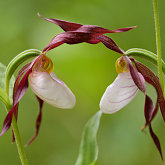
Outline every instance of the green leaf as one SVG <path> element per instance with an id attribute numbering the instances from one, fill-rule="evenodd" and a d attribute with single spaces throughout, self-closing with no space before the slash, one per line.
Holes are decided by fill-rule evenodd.
<path id="1" fill-rule="evenodd" d="M 14 87 L 15 79 L 13 75 L 15 71 L 18 67 L 21 64 L 26 60 L 28 60 L 30 58 L 35 57 L 41 54 L 41 51 L 34 49 L 29 49 L 19 54 L 9 63 L 7 67 L 1 63 L 0 64 L 0 101 L 1 101 L 7 106 L 6 104 L 10 105 L 10 101 L 12 104 L 13 87 Z"/>
<path id="2" fill-rule="evenodd" d="M 25 51 L 24 51 L 19 54 L 13 59 L 11 61 L 8 65 L 6 71 L 7 75 L 7 79 L 10 79 L 14 72 L 20 64 L 21 64 L 25 61 L 29 59 L 40 55 L 41 53 L 41 51 L 36 49 L 30 49 Z"/>
<path id="3" fill-rule="evenodd" d="M 11 107 L 8 95 L 7 94 L 1 87 L 0 89 L 0 100 L 6 107 L 10 109 Z"/>
<path id="4" fill-rule="evenodd" d="M 97 134 L 100 122 L 100 120 L 102 113 L 103 112 L 99 111 L 93 116 L 92 117 L 86 124 L 83 131 L 82 138 L 80 146 L 79 154 L 76 162 L 75 165 L 95 165 L 98 155 L 97 135 Z"/>
<path id="5" fill-rule="evenodd" d="M 146 59 L 147 60 L 151 62 L 156 65 L 157 65 L 157 55 L 150 51 L 144 49 L 138 48 L 134 48 L 127 50 L 125 53 L 125 55 L 130 56 L 135 56 Z M 162 70 L 165 75 L 165 63 L 162 59 Z"/>
<path id="6" fill-rule="evenodd" d="M 8 107 L 10 106 L 10 102 L 9 97 L 5 91 L 5 80 L 6 70 L 6 66 L 1 63 L 0 64 L 0 101 L 6 105 Z M 15 78 L 13 77 L 12 76 L 10 84 L 9 89 L 11 95 L 10 98 L 12 98 L 13 86 L 14 86 Z"/>
<path id="7" fill-rule="evenodd" d="M 10 80 L 15 71 L 18 67 L 21 64 L 25 61 L 33 57 L 39 56 L 41 53 L 41 51 L 34 49 L 30 49 L 25 51 L 24 51 L 16 56 L 8 65 L 6 69 L 6 92 L 9 93 L 11 92 L 9 90 L 8 92 L 9 86 L 9 82 L 13 80 Z"/>
<path id="8" fill-rule="evenodd" d="M 1 63 L 0 64 L 0 85 L 1 91 L 4 90 L 5 92 L 5 85 L 6 87 L 5 83 L 6 71 L 7 67 Z M 13 89 L 15 80 L 14 76 L 12 76 L 10 82 L 9 89 L 9 93 L 10 93 L 9 97 L 12 98 Z"/>

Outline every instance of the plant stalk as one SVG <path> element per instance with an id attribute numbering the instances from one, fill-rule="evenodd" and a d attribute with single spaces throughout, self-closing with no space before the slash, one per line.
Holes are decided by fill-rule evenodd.
<path id="1" fill-rule="evenodd" d="M 15 117 L 13 116 L 12 122 L 12 126 L 15 137 L 15 141 L 16 143 L 17 149 L 21 162 L 22 165 L 28 165 L 27 159 L 25 154 L 21 139 L 17 125 Z M 7 114 L 9 112 L 12 107 L 9 103 L 8 105 L 6 105 Z"/>
<path id="2" fill-rule="evenodd" d="M 161 54 L 161 42 L 160 35 L 159 20 L 158 9 L 157 0 L 153 0 L 154 15 L 155 27 L 156 39 L 157 55 L 158 72 L 159 77 L 162 88 L 163 90 L 164 88 L 163 75 L 162 71 L 162 67 Z"/>

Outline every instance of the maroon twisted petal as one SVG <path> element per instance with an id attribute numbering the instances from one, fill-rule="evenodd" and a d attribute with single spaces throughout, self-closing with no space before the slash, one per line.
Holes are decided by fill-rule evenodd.
<path id="1" fill-rule="evenodd" d="M 26 147 L 32 143 L 37 137 L 39 133 L 39 130 L 42 118 L 42 110 L 44 101 L 37 96 L 36 96 L 39 103 L 39 113 L 36 120 L 36 130 L 35 134 L 31 139 L 26 145 Z"/>
<path id="2" fill-rule="evenodd" d="M 165 102 L 163 94 L 163 91 L 160 84 L 158 77 L 147 67 L 143 64 L 137 61 L 131 57 L 130 56 L 131 61 L 133 61 L 138 72 L 140 72 L 143 77 L 144 77 L 145 81 L 146 81 L 154 87 L 157 92 L 157 99 L 156 104 L 154 109 L 153 107 L 153 103 L 150 97 L 145 94 L 146 98 L 145 99 L 145 106 L 144 111 L 146 123 L 145 122 L 145 127 L 148 126 L 149 126 L 149 128 L 150 134 L 161 156 L 161 157 L 163 161 L 163 157 L 160 143 L 158 138 L 154 132 L 151 126 L 151 122 L 157 113 L 158 111 L 159 105 L 162 113 L 162 116 L 165 122 Z"/>

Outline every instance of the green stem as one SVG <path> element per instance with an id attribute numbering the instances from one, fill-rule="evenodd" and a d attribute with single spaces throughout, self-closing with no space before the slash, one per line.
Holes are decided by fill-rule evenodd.
<path id="1" fill-rule="evenodd" d="M 6 106 L 7 112 L 7 113 L 11 110 L 12 106 L 10 103 L 9 94 L 9 88 L 10 80 L 15 71 L 18 67 L 21 64 L 26 60 L 28 60 L 30 58 L 35 57 L 41 54 L 42 53 L 38 50 L 32 49 L 28 50 L 27 50 L 17 55 L 8 65 L 6 69 L 6 76 L 5 85 L 6 91 L 0 90 L 3 91 L 3 98 L 0 98 Z M 15 137 L 16 144 L 19 155 L 22 165 L 28 165 L 27 159 L 25 154 L 24 149 L 22 144 L 21 139 L 17 125 L 17 123 L 15 118 L 13 115 L 12 126 Z"/>
<path id="2" fill-rule="evenodd" d="M 154 15 L 155 25 L 156 39 L 157 53 L 158 73 L 160 81 L 162 88 L 163 90 L 164 88 L 164 84 L 163 79 L 162 68 L 161 53 L 161 44 L 160 33 L 159 22 L 158 9 L 157 0 L 153 0 Z"/>
<path id="3" fill-rule="evenodd" d="M 17 145 L 17 148 L 21 162 L 22 165 L 28 165 L 27 159 L 25 154 L 21 139 L 17 125 L 16 121 L 14 116 L 13 115 L 12 126 L 14 132 L 16 145 Z M 6 107 L 7 113 L 8 113 L 12 107 L 12 105 L 8 103 L 7 105 L 6 103 Z"/>

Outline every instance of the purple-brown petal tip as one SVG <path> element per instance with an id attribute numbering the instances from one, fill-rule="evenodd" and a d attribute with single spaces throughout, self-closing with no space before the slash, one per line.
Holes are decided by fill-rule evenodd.
<path id="1" fill-rule="evenodd" d="M 142 74 L 137 71 L 130 60 L 127 56 L 124 56 L 125 60 L 128 62 L 131 75 L 134 82 L 140 90 L 144 93 L 145 93 L 146 89 L 145 79 L 144 78 Z"/>
<path id="2" fill-rule="evenodd" d="M 118 47 L 116 43 L 109 37 L 102 35 L 98 36 L 97 39 L 101 41 L 106 47 L 112 50 L 121 54 L 124 54 L 124 51 Z"/>
<path id="3" fill-rule="evenodd" d="M 10 128 L 12 120 L 14 110 L 15 106 L 13 106 L 13 107 L 8 113 L 4 121 L 2 130 L 0 134 L 1 137 L 9 128 Z"/>
<path id="4" fill-rule="evenodd" d="M 112 30 L 113 33 L 117 33 L 126 32 L 133 29 L 137 27 L 138 26 L 133 26 L 131 27 L 123 28 Z"/>
<path id="5" fill-rule="evenodd" d="M 26 147 L 28 147 L 37 137 L 39 133 L 39 130 L 42 118 L 42 110 L 44 101 L 37 96 L 36 96 L 39 103 L 39 113 L 37 117 L 36 124 L 36 130 L 35 134 L 31 139 L 25 146 Z"/>
<path id="6" fill-rule="evenodd" d="M 50 42 L 43 50 L 43 52 L 47 52 L 52 49 L 57 47 L 64 43 L 69 44 L 76 44 L 84 42 L 92 44 L 96 44 L 100 42 L 101 42 L 108 48 L 121 54 L 124 54 L 124 51 L 117 46 L 117 45 L 112 39 L 108 37 L 103 35 L 103 34 L 108 33 L 119 33 L 128 31 L 136 27 L 136 26 L 129 27 L 112 30 L 106 29 L 102 27 L 94 25 L 84 25 L 76 23 L 66 21 L 57 19 L 47 18 L 44 17 L 38 13 L 38 17 L 39 16 L 45 20 L 53 23 L 56 24 L 62 28 L 65 32 L 59 34 L 54 37 Z"/>
<path id="7" fill-rule="evenodd" d="M 154 133 L 152 129 L 151 125 L 150 123 L 149 128 L 150 134 L 159 152 L 162 159 L 163 161 L 163 156 L 160 143 L 158 138 L 155 133 Z"/>
<path id="8" fill-rule="evenodd" d="M 150 122 L 152 118 L 153 107 L 153 103 L 150 97 L 146 95 L 145 101 L 145 105 L 144 112 L 146 121 L 145 125 L 146 127 L 149 123 L 150 125 Z"/>
<path id="9" fill-rule="evenodd" d="M 162 116 L 165 122 L 165 101 L 163 93 L 163 90 L 160 83 L 159 79 L 148 67 L 132 58 L 130 58 L 135 64 L 136 67 L 138 71 L 142 74 L 146 81 L 154 87 L 157 93 L 157 98 L 158 98 L 157 100 L 159 104 L 162 115 Z M 156 114 L 156 111 L 155 112 Z"/>
<path id="10" fill-rule="evenodd" d="M 53 23 L 59 26 L 65 31 L 74 31 L 81 27 L 83 25 L 80 24 L 67 21 L 56 19 L 49 18 L 51 19 L 47 18 L 46 18 L 39 13 L 37 13 L 37 15 L 45 20 Z"/>

